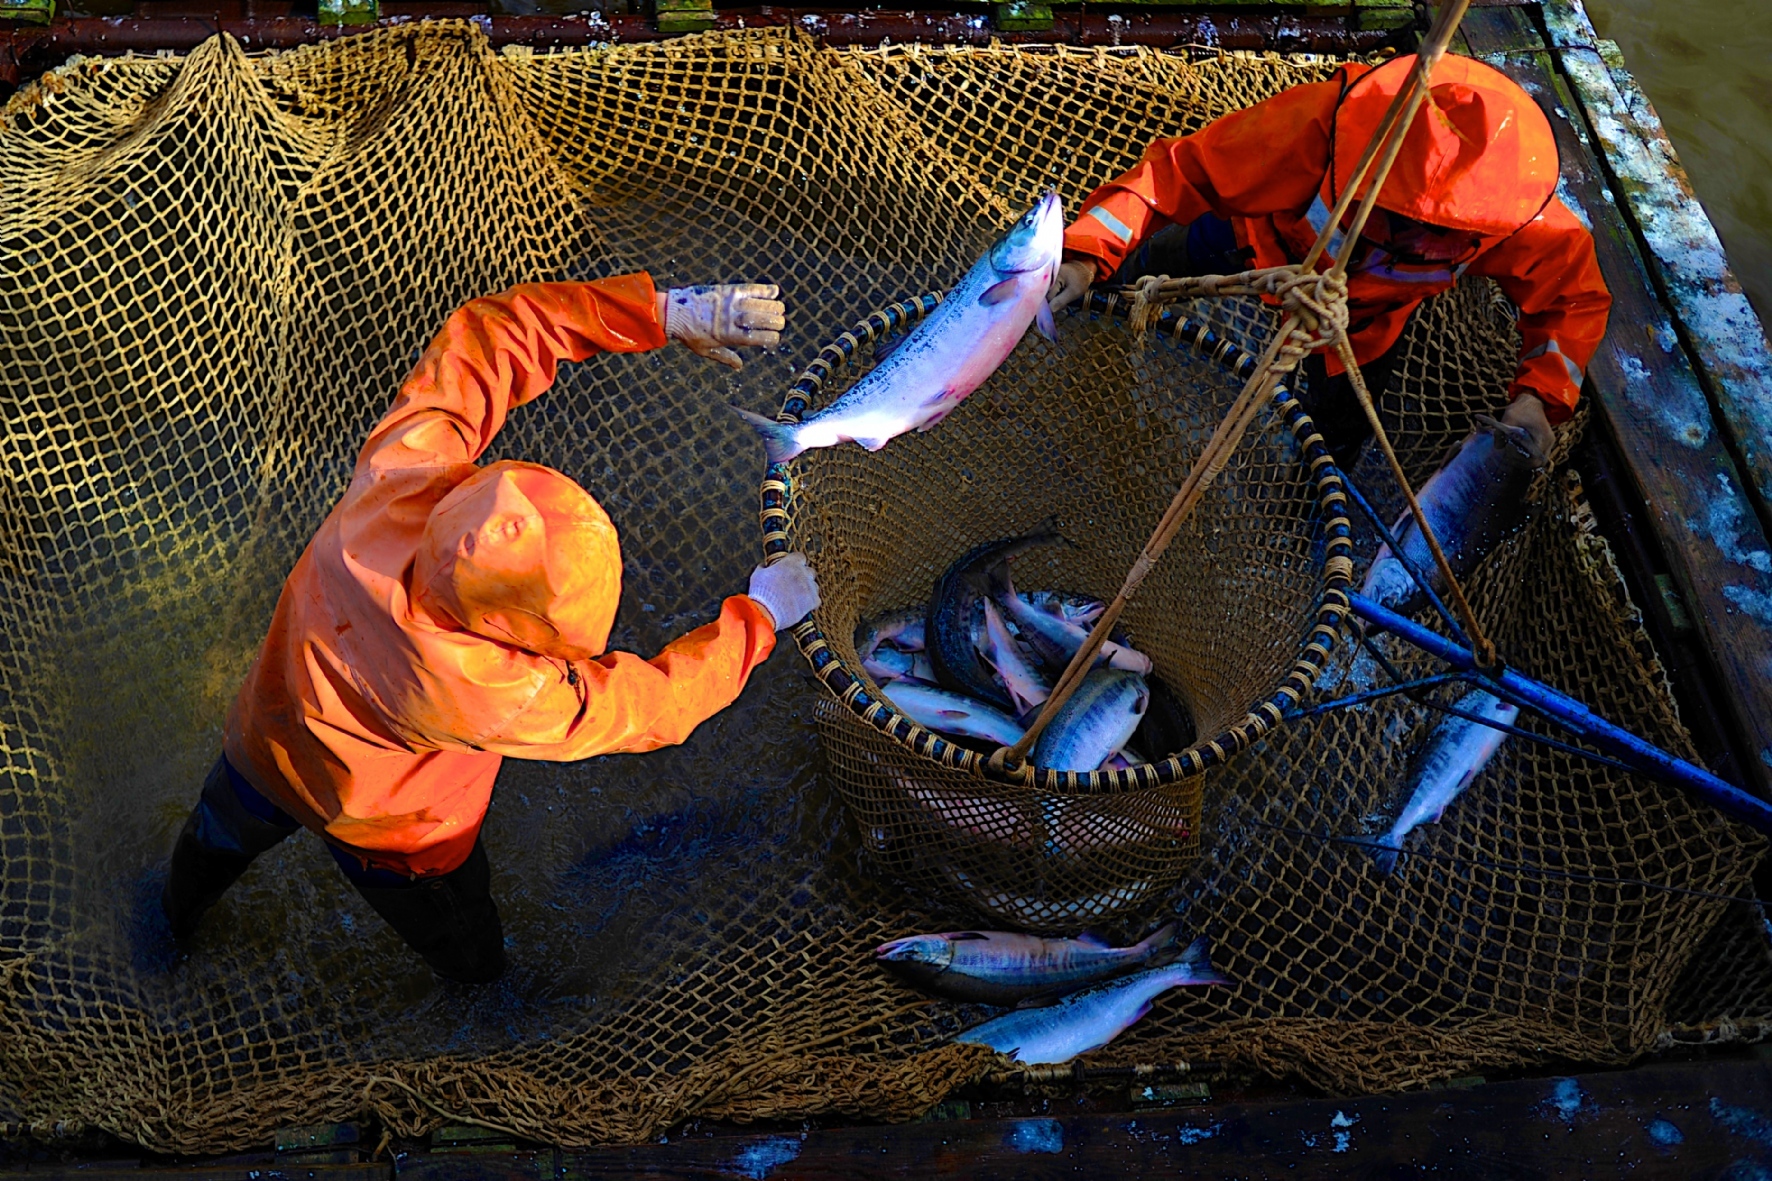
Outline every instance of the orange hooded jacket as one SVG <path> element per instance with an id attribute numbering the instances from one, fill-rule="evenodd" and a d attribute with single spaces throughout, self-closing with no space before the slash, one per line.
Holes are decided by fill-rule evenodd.
<path id="1" fill-rule="evenodd" d="M 1555 194 L 1560 169 L 1551 128 L 1537 104 L 1506 76 L 1479 62 L 1449 54 L 1436 69 L 1430 95 L 1415 119 L 1378 202 L 1383 209 L 1471 235 L 1472 251 L 1458 263 L 1412 264 L 1371 249 L 1355 252 L 1349 275 L 1350 335 L 1357 360 L 1369 363 L 1395 345 L 1413 308 L 1466 273 L 1493 278 L 1518 309 L 1523 354 L 1508 396 L 1530 391 L 1542 398 L 1552 422 L 1567 420 L 1577 401 L 1584 370 L 1603 336 L 1611 300 L 1597 264 L 1591 234 Z M 1099 280 L 1109 278 L 1138 244 L 1169 224 L 1186 224 L 1209 212 L 1233 223 L 1240 246 L 1252 249 L 1257 268 L 1296 263 L 1306 255 L 1415 58 L 1407 55 L 1377 68 L 1348 64 L 1327 81 L 1297 86 L 1252 107 L 1220 118 L 1193 135 L 1153 142 L 1137 166 L 1093 192 L 1065 236 L 1066 255 L 1094 260 Z M 1326 357 L 1331 374 L 1342 369 L 1333 353 Z"/>
<path id="2" fill-rule="evenodd" d="M 350 486 L 298 560 L 284 587 L 267 638 L 227 718 L 224 753 L 253 786 L 307 827 L 373 865 L 414 876 L 449 872 L 471 852 L 504 755 L 558 762 L 673 745 L 737 697 L 749 674 L 774 650 L 774 624 L 767 611 L 743 594 L 726 599 L 717 620 L 673 642 L 654 660 L 603 651 L 620 595 L 621 560 L 615 529 L 597 502 L 564 475 L 535 464 L 476 465 L 511 410 L 549 388 L 560 360 L 581 360 L 601 350 L 635 353 L 664 345 L 650 276 L 639 274 L 592 282 L 527 285 L 468 303 L 447 320 L 360 453 Z"/>

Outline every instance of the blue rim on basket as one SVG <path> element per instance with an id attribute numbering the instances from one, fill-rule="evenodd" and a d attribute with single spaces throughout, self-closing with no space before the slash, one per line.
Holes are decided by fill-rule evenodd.
<path id="1" fill-rule="evenodd" d="M 1045 790 L 1121 792 L 1175 783 L 1222 764 L 1260 740 L 1315 683 L 1351 609 L 1352 541 L 1343 481 L 1309 416 L 1283 382 L 1274 389 L 1273 400 L 1309 465 L 1326 519 L 1323 587 L 1310 636 L 1279 688 L 1224 732 L 1156 762 L 1114 771 L 1074 772 L 1034 768 L 1031 786 Z M 1008 785 L 1029 786 L 1023 773 L 991 770 L 987 756 L 957 745 L 904 716 L 869 688 L 832 648 L 812 617 L 792 629 L 795 640 L 816 675 L 849 710 L 914 753 L 947 767 Z M 940 294 L 924 294 L 876 312 L 823 348 L 789 389 L 777 421 L 799 422 L 831 374 L 847 366 L 857 352 L 879 339 L 920 322 L 942 301 Z M 1195 318 L 1181 316 L 1170 306 L 1156 321 L 1174 340 L 1224 367 L 1237 381 L 1247 381 L 1258 360 Z M 792 550 L 789 526 L 790 461 L 769 464 L 762 483 L 760 520 L 765 561 Z M 1089 310 L 1110 317 L 1125 310 L 1117 294 L 1093 293 Z"/>

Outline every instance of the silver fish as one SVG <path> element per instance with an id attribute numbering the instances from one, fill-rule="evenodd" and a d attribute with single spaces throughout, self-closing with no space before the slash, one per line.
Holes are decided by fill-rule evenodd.
<path id="1" fill-rule="evenodd" d="M 892 612 L 865 623 L 856 630 L 855 643 L 858 654 L 864 661 L 884 643 L 889 643 L 900 650 L 914 652 L 924 650 L 924 610 L 913 608 Z"/>
<path id="2" fill-rule="evenodd" d="M 928 729 L 943 733 L 992 742 L 1006 746 L 1013 745 L 1025 732 L 1025 728 L 1008 715 L 989 705 L 936 686 L 900 679 L 885 693 L 894 706 L 914 721 Z"/>
<path id="3" fill-rule="evenodd" d="M 1527 430 L 1478 415 L 1479 427 L 1465 440 L 1447 464 L 1433 474 L 1418 492 L 1418 500 L 1443 549 L 1455 576 L 1462 581 L 1501 540 L 1525 522 L 1526 498 L 1534 473 L 1546 462 Z M 1426 606 L 1426 596 L 1388 545 L 1382 545 L 1362 586 L 1363 595 L 1406 616 Z M 1406 557 L 1431 581 L 1436 596 L 1448 593 L 1426 541 L 1407 510 L 1391 530 Z"/>
<path id="4" fill-rule="evenodd" d="M 1009 693 L 1018 715 L 1023 716 L 1044 702 L 1050 694 L 1051 686 L 1025 659 L 1017 642 L 1010 634 L 999 611 L 988 598 L 982 601 L 985 625 L 981 655 Z"/>
<path id="5" fill-rule="evenodd" d="M 1413 792 L 1389 832 L 1373 841 L 1379 871 L 1386 874 L 1393 872 L 1405 836 L 1419 825 L 1438 822 L 1447 806 L 1475 780 L 1508 736 L 1504 732 L 1460 717 L 1448 715 L 1435 728 L 1416 774 Z M 1455 708 L 1511 726 L 1519 713 L 1516 707 L 1481 689 L 1474 689 L 1459 699 Z"/>
<path id="6" fill-rule="evenodd" d="M 946 569 L 934 586 L 927 606 L 925 630 L 926 641 L 938 682 L 952 690 L 1005 709 L 1014 709 L 1014 703 L 981 665 L 977 654 L 985 617 L 979 605 L 987 590 L 987 571 L 1006 562 L 1009 557 L 1061 539 L 1048 521 L 1027 535 L 983 543 L 966 552 Z"/>
<path id="7" fill-rule="evenodd" d="M 1151 697 L 1144 678 L 1135 673 L 1098 668 L 1089 674 L 1042 732 L 1032 752 L 1033 763 L 1039 767 L 1065 771 L 1094 772 L 1113 754 L 1123 749 L 1136 730 Z"/>
<path id="8" fill-rule="evenodd" d="M 871 371 L 827 408 L 796 424 L 785 424 L 733 407 L 762 436 L 770 463 L 784 462 L 807 450 L 853 441 L 874 452 L 902 433 L 930 430 L 1000 366 L 1033 323 L 1051 340 L 1057 335 L 1045 297 L 1062 253 L 1063 215 L 1060 197 L 1050 190 L 972 268 L 942 303 Z"/>
<path id="9" fill-rule="evenodd" d="M 1021 1009 L 984 1023 L 958 1036 L 955 1041 L 989 1046 L 1019 1062 L 1030 1064 L 1058 1064 L 1104 1046 L 1148 1013 L 1155 997 L 1176 986 L 1226 984 L 1231 981 L 1211 966 L 1208 940 L 1203 936 L 1195 940 L 1174 963 L 1085 988 L 1046 1007 Z"/>
<path id="10" fill-rule="evenodd" d="M 1018 592 L 1021 598 L 1036 609 L 1060 616 L 1074 623 L 1085 626 L 1091 623 L 1105 611 L 1107 604 L 1099 600 L 1052 591 L 1034 591 L 1030 592 Z"/>
<path id="11" fill-rule="evenodd" d="M 871 656 L 862 661 L 863 668 L 881 685 L 900 680 L 909 679 L 932 685 L 936 683 L 933 669 L 925 652 L 905 652 L 893 647 L 882 646 Z"/>
<path id="12" fill-rule="evenodd" d="M 1088 638 L 1089 632 L 1085 627 L 1056 614 L 1035 607 L 1015 591 L 1005 558 L 991 566 L 985 575 L 990 597 L 1016 625 L 1021 636 L 1049 668 L 1060 673 Z M 1104 666 L 1147 675 L 1154 669 L 1150 657 L 1108 639 L 1098 653 L 1094 667 Z"/>
<path id="13" fill-rule="evenodd" d="M 1116 949 L 1090 933 L 1074 939 L 1053 939 L 995 931 L 969 931 L 905 937 L 878 947 L 875 960 L 916 988 L 952 998 L 1008 1006 L 1027 999 L 1080 986 L 1156 962 L 1176 948 L 1176 925 L 1171 923 L 1135 945 Z"/>

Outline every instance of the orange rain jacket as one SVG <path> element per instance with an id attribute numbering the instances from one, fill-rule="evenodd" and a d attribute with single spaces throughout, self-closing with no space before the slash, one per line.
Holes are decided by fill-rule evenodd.
<path id="1" fill-rule="evenodd" d="M 1611 300 L 1598 267 L 1591 234 L 1554 194 L 1559 172 L 1554 139 L 1542 111 L 1515 83 L 1483 63 L 1450 55 L 1438 65 L 1430 93 L 1380 194 L 1379 206 L 1421 221 L 1470 232 L 1480 245 L 1474 257 L 1460 265 L 1406 265 L 1373 250 L 1357 254 L 1349 276 L 1350 334 L 1356 359 L 1369 363 L 1395 345 L 1413 308 L 1467 273 L 1493 278 L 1518 309 L 1523 355 L 1509 397 L 1530 391 L 1542 398 L 1552 422 L 1567 420 L 1577 401 L 1584 370 L 1603 336 Z M 1099 280 L 1109 278 L 1137 245 L 1168 224 L 1188 224 L 1208 211 L 1233 223 L 1240 247 L 1252 248 L 1257 268 L 1302 262 L 1415 57 L 1407 55 L 1378 68 L 1349 64 L 1325 82 L 1297 86 L 1250 108 L 1222 117 L 1195 134 L 1153 142 L 1137 166 L 1093 192 L 1065 236 L 1066 255 L 1094 260 Z M 1339 360 L 1328 354 L 1329 373 L 1340 372 Z"/>
<path id="2" fill-rule="evenodd" d="M 591 497 L 558 472 L 528 464 L 476 465 L 510 412 L 551 386 L 559 360 L 581 360 L 601 350 L 636 353 L 665 344 L 650 276 L 638 274 L 591 282 L 527 285 L 468 303 L 449 318 L 360 452 L 350 486 L 301 556 L 283 588 L 268 635 L 226 720 L 225 755 L 253 786 L 309 828 L 370 864 L 414 876 L 448 872 L 471 853 L 503 756 L 560 761 L 673 745 L 737 697 L 751 671 L 774 649 L 774 623 L 766 610 L 743 594 L 726 599 L 717 620 L 669 644 L 654 660 L 603 651 L 619 597 L 621 561 L 613 527 Z M 539 636 L 526 647 L 490 637 Z"/>

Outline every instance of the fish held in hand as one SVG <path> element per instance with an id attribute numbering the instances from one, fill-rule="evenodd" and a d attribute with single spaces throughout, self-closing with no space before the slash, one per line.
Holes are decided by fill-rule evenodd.
<path id="1" fill-rule="evenodd" d="M 1046 726 L 1033 749 L 1032 759 L 1035 766 L 1061 771 L 1092 772 L 1127 745 L 1149 706 L 1150 693 L 1142 675 L 1111 669 L 1096 669 L 1088 674 L 1070 698 Z"/>
<path id="2" fill-rule="evenodd" d="M 785 462 L 806 451 L 852 441 L 873 452 L 904 432 L 929 430 L 981 384 L 1003 363 L 1033 323 L 1050 339 L 1057 336 L 1045 296 L 1062 254 L 1063 214 L 1059 195 L 1050 191 L 987 251 L 937 308 L 863 378 L 829 406 L 796 424 L 786 424 L 733 407 L 762 437 L 770 463 Z"/>
<path id="3" fill-rule="evenodd" d="M 925 641 L 938 684 L 1008 711 L 1016 708 L 1012 699 L 981 664 L 978 653 L 978 638 L 974 630 L 975 613 L 987 587 L 986 571 L 1013 556 L 1062 539 L 1049 523 L 1026 535 L 986 543 L 966 552 L 946 570 L 936 584 L 926 607 Z"/>
<path id="4" fill-rule="evenodd" d="M 937 732 L 990 742 L 1005 746 L 1013 745 L 1025 732 L 1025 727 L 1000 710 L 937 686 L 909 680 L 898 680 L 884 693 L 892 705 L 921 726 Z"/>
<path id="5" fill-rule="evenodd" d="M 1008 568 L 1007 559 L 1014 555 L 1006 554 L 986 568 L 985 577 L 990 597 L 1016 626 L 1043 663 L 1055 672 L 1062 672 L 1089 637 L 1089 629 L 1063 616 L 1037 607 L 1016 592 Z M 1148 656 L 1108 639 L 1099 650 L 1093 667 L 1106 667 L 1148 675 L 1154 667 Z"/>
<path id="6" fill-rule="evenodd" d="M 1524 428 L 1508 425 L 1487 416 L 1478 416 L 1479 427 L 1462 443 L 1448 463 L 1432 475 L 1416 495 L 1455 576 L 1462 581 L 1506 537 L 1525 523 L 1527 494 L 1534 474 L 1545 465 L 1545 457 Z M 1411 615 L 1426 605 L 1427 597 L 1388 545 L 1382 545 L 1362 586 L 1363 595 L 1400 614 Z M 1391 531 L 1405 557 L 1430 580 L 1435 594 L 1444 597 L 1448 592 L 1433 556 L 1411 513 L 1404 512 Z"/>
<path id="7" fill-rule="evenodd" d="M 1089 933 L 1074 939 L 1049 939 L 1030 935 L 988 931 L 968 931 L 907 937 L 886 943 L 876 950 L 877 963 L 916 988 L 951 998 L 1005 1006 L 1076 987 L 1161 961 L 1176 951 L 1176 927 L 1173 922 L 1135 945 L 1116 949 Z"/>
<path id="8" fill-rule="evenodd" d="M 1393 873 L 1405 836 L 1419 825 L 1439 822 L 1446 808 L 1477 778 L 1509 735 L 1504 732 L 1460 716 L 1446 715 L 1433 731 L 1415 777 L 1411 795 L 1389 832 L 1372 841 L 1380 873 Z M 1454 708 L 1506 725 L 1514 724 L 1519 709 L 1478 688 L 1462 695 Z"/>
<path id="9" fill-rule="evenodd" d="M 1211 966 L 1208 940 L 1202 935 L 1173 963 L 1087 987 L 1046 1007 L 1021 1009 L 980 1025 L 957 1036 L 957 1042 L 985 1045 L 1025 1064 L 1058 1064 L 1104 1046 L 1143 1017 L 1157 996 L 1175 987 L 1227 984 L 1231 981 Z"/>

